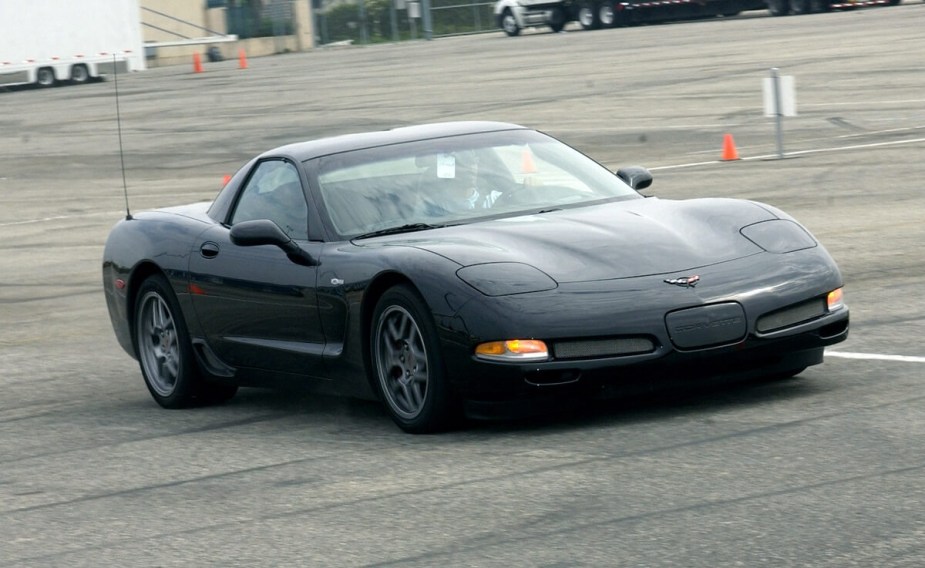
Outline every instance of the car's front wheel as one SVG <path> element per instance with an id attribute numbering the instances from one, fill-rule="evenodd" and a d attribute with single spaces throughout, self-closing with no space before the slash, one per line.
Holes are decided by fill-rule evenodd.
<path id="1" fill-rule="evenodd" d="M 520 27 L 515 17 L 510 9 L 505 9 L 500 19 L 501 27 L 505 34 L 511 37 L 519 35 L 520 31 Z"/>
<path id="2" fill-rule="evenodd" d="M 398 426 L 409 433 L 427 433 L 442 430 L 450 426 L 457 416 L 457 406 L 448 383 L 435 325 L 425 303 L 414 289 L 400 284 L 386 291 L 378 302 L 373 315 L 370 341 L 372 366 L 377 389 L 389 413 Z"/>
<path id="3" fill-rule="evenodd" d="M 206 382 L 200 374 L 195 362 L 189 335 L 177 301 L 166 278 L 160 275 L 155 275 L 146 279 L 140 287 L 135 305 L 134 336 L 138 359 L 147 388 L 157 403 L 165 408 L 183 408 L 198 404 L 220 402 L 231 398 L 236 392 L 237 386 Z"/>

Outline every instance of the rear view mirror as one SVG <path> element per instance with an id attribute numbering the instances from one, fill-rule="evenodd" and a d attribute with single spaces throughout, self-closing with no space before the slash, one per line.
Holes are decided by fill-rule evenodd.
<path id="1" fill-rule="evenodd" d="M 305 266 L 316 266 L 317 262 L 295 242 L 273 221 L 266 219 L 258 219 L 238 223 L 231 227 L 230 238 L 235 245 L 248 247 L 249 246 L 274 245 L 283 250 L 291 261 Z"/>

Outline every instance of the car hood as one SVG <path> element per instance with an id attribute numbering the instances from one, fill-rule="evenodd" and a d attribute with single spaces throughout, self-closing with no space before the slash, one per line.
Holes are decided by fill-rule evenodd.
<path id="1" fill-rule="evenodd" d="M 518 262 L 532 265 L 561 283 L 634 277 L 648 275 L 682 272 L 759 253 L 763 250 L 738 232 L 745 225 L 777 218 L 772 212 L 756 203 L 729 199 L 700 199 L 685 201 L 673 201 L 650 198 L 492 220 L 452 227 L 404 236 L 400 244 L 424 249 L 452 260 L 463 266 L 494 262 Z"/>

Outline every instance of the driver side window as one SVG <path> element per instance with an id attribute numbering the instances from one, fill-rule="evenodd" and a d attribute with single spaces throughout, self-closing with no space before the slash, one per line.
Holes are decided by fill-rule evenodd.
<path id="1" fill-rule="evenodd" d="M 284 160 L 267 160 L 259 164 L 243 189 L 231 219 L 231 225 L 245 221 L 259 219 L 268 219 L 274 222 L 294 240 L 308 240 L 308 209 L 296 166 Z"/>

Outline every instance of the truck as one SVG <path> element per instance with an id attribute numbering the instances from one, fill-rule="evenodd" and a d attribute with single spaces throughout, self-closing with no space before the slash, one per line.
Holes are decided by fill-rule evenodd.
<path id="1" fill-rule="evenodd" d="M 901 0 L 663 0 L 498 0 L 493 7 L 497 25 L 509 36 L 517 36 L 525 28 L 548 27 L 554 32 L 561 32 L 569 22 L 577 21 L 584 30 L 633 25 L 635 24 L 708 18 L 719 16 L 733 16 L 745 11 L 766 9 L 771 15 L 778 16 L 819 12 L 865 6 L 896 5 Z"/>
<path id="2" fill-rule="evenodd" d="M 45 87 L 66 84 L 78 84 L 102 78 L 108 73 L 141 70 L 145 68 L 144 48 L 142 39 L 140 10 L 138 0 L 31 0 L 27 2 L 16 2 L 5 0 L 0 3 L 0 87 L 30 85 Z"/>

